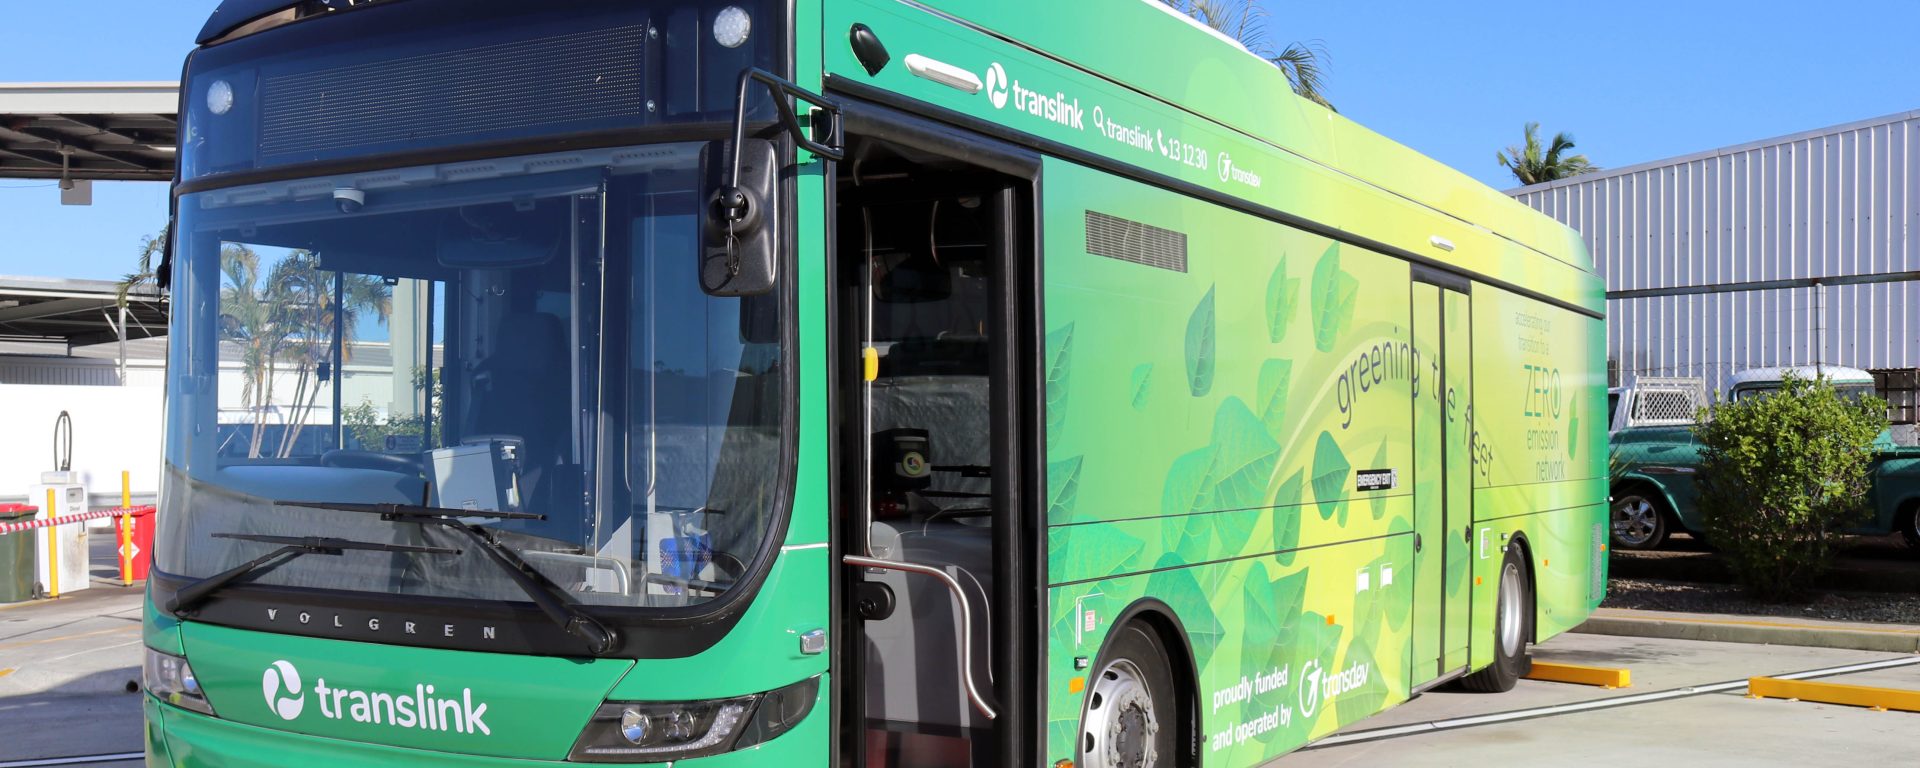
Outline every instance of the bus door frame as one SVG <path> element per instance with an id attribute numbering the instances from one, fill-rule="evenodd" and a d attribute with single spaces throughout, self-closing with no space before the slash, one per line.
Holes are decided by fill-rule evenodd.
<path id="1" fill-rule="evenodd" d="M 1472 582 L 1474 537 L 1472 427 L 1468 413 L 1473 403 L 1472 354 L 1472 282 L 1463 276 L 1414 264 L 1410 292 L 1412 336 L 1417 351 L 1425 340 L 1429 352 L 1438 356 L 1423 373 L 1432 378 L 1440 428 L 1438 435 L 1422 420 L 1420 403 L 1415 403 L 1416 490 L 1423 487 L 1416 473 L 1426 464 L 1417 457 L 1422 449 L 1438 451 L 1439 482 L 1424 487 L 1439 496 L 1431 502 L 1415 498 L 1415 596 L 1413 608 L 1410 690 L 1419 693 L 1468 673 L 1474 590 Z M 1438 557 L 1437 578 L 1422 575 L 1421 562 L 1427 557 Z M 1457 557 L 1462 565 L 1448 585 L 1448 559 Z M 1430 509 L 1439 513 L 1438 522 L 1421 513 Z M 1423 641 L 1423 632 L 1437 635 L 1433 643 Z M 1438 551 L 1425 551 L 1429 543 L 1439 545 Z M 1430 647 L 1432 659 L 1422 655 Z"/>
<path id="2" fill-rule="evenodd" d="M 995 746 L 992 765 L 1026 765 L 1043 758 L 1045 727 L 1042 693 L 1037 683 L 1045 647 L 1045 532 L 1043 511 L 1035 505 L 1045 496 L 1043 415 L 1041 254 L 1040 155 L 965 129 L 878 104 L 863 97 L 885 98 L 885 93 L 829 75 L 826 91 L 842 103 L 843 134 L 850 148 L 857 139 L 873 139 L 951 158 L 1006 177 L 1009 183 L 987 198 L 999 221 L 992 244 L 996 275 L 990 310 L 999 328 L 990 361 L 994 466 L 1014 468 L 1013 482 L 994 483 L 994 606 L 988 650 L 992 665 Z M 841 331 L 858 327 L 862 305 L 839 285 L 838 174 L 853 172 L 844 162 L 827 165 L 824 196 L 825 244 L 831 298 L 827 314 L 830 410 L 836 429 L 833 494 L 833 560 L 868 552 L 867 516 L 859 512 L 866 427 L 860 392 L 862 360 L 859 340 Z M 864 687 L 865 654 L 859 604 L 851 597 L 864 569 L 845 565 L 834 572 L 834 668 L 832 699 L 837 710 L 836 765 L 867 765 Z"/>

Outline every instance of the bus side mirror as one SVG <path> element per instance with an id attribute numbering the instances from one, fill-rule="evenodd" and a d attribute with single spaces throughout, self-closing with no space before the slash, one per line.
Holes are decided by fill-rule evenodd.
<path id="1" fill-rule="evenodd" d="M 772 291 L 776 275 L 776 247 L 779 230 L 777 205 L 777 154 L 773 142 L 761 139 L 741 140 L 737 160 L 728 154 L 721 142 L 710 143 L 705 154 L 705 173 L 710 191 L 704 202 L 699 271 L 701 286 L 707 295 L 731 297 L 760 295 Z"/>
<path id="2" fill-rule="evenodd" d="M 706 196 L 700 251 L 700 277 L 705 293 L 716 296 L 754 296 L 770 292 L 774 284 L 778 233 L 777 204 L 778 154 L 772 141 L 746 138 L 749 95 L 756 83 L 767 89 L 778 115 L 778 124 L 799 148 L 836 162 L 845 156 L 839 104 L 764 70 L 749 67 L 740 73 L 730 145 L 709 143 L 704 156 L 705 175 L 710 191 Z M 802 125 L 795 99 L 806 105 L 813 131 Z"/>

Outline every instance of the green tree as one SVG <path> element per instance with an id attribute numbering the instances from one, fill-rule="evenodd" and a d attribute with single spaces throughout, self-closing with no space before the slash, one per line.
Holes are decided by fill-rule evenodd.
<path id="1" fill-rule="evenodd" d="M 1886 405 L 1876 397 L 1843 398 L 1828 381 L 1798 378 L 1789 373 L 1776 393 L 1718 405 L 1709 414 L 1704 411 L 1695 432 L 1702 449 L 1697 483 L 1707 531 L 1740 582 L 1757 596 L 1774 601 L 1799 596 L 1830 566 L 1837 533 L 1854 525 L 1869 512 L 1867 496 L 1873 442 L 1886 426 Z"/>
<path id="2" fill-rule="evenodd" d="M 1261 0 L 1161 0 L 1172 8 L 1239 42 L 1251 52 L 1272 63 L 1285 74 L 1294 93 L 1329 109 L 1335 109 L 1326 97 L 1323 63 L 1328 57 L 1325 48 L 1318 41 L 1290 43 L 1276 50 L 1268 37 L 1268 11 Z"/>
<path id="3" fill-rule="evenodd" d="M 1539 122 L 1527 122 L 1524 127 L 1524 142 L 1497 152 L 1497 162 L 1512 172 L 1518 181 L 1524 185 L 1538 184 L 1589 173 L 1599 170 L 1584 154 L 1568 154 L 1575 146 L 1573 135 L 1560 131 L 1543 150 L 1539 137 Z"/>

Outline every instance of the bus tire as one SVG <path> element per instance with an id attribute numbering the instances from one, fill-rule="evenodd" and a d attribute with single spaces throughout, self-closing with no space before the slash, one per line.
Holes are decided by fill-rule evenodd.
<path id="1" fill-rule="evenodd" d="M 1526 566 L 1522 559 L 1520 546 L 1507 546 L 1499 578 L 1494 633 L 1495 659 L 1491 665 L 1464 678 L 1461 685 L 1468 690 L 1490 693 L 1504 692 L 1514 688 L 1518 680 L 1531 671 L 1531 660 L 1528 650 L 1528 639 L 1532 634 L 1532 598 Z"/>
<path id="2" fill-rule="evenodd" d="M 1130 621 L 1115 631 L 1094 675 L 1090 676 L 1083 708 L 1076 766 L 1080 768 L 1103 768 L 1173 766 L 1180 764 L 1178 740 L 1180 712 L 1169 657 L 1155 632 L 1142 621 Z"/>
<path id="3" fill-rule="evenodd" d="M 1652 550 L 1660 548 L 1665 542 L 1670 531 L 1669 514 L 1659 497 L 1648 488 L 1638 485 L 1629 485 L 1614 493 L 1610 509 L 1611 537 L 1615 548 L 1629 550 Z"/>

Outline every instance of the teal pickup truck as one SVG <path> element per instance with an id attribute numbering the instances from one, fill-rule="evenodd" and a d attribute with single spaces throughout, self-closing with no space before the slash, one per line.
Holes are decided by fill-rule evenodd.
<path id="1" fill-rule="evenodd" d="M 1614 469 L 1611 515 L 1613 545 L 1618 549 L 1647 550 L 1662 547 L 1671 532 L 1682 531 L 1703 539 L 1704 523 L 1698 506 L 1695 482 L 1700 460 L 1693 432 L 1694 416 L 1705 397 L 1698 379 L 1642 378 L 1633 388 L 1613 389 L 1610 443 Z M 1848 533 L 1868 535 L 1903 534 L 1908 544 L 1920 551 L 1920 448 L 1915 445 L 1913 425 L 1897 425 L 1876 440 L 1870 492 L 1873 517 Z M 1868 372 L 1852 368 L 1803 366 L 1791 368 L 1761 368 L 1739 372 L 1730 381 L 1725 395 L 1730 402 L 1779 390 L 1783 376 L 1790 371 L 1800 378 L 1825 377 L 1843 393 L 1873 394 L 1874 380 Z"/>

